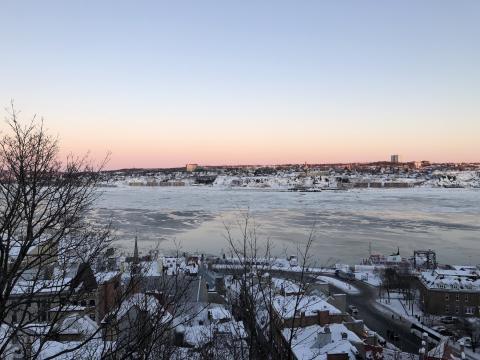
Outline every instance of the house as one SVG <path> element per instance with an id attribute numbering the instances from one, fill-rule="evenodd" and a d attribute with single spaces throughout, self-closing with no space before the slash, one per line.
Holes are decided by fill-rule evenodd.
<path id="1" fill-rule="evenodd" d="M 126 348 L 131 343 L 140 343 L 148 341 L 151 336 L 156 332 L 168 332 L 168 325 L 172 319 L 171 315 L 161 304 L 155 294 L 135 293 L 123 301 L 120 305 L 105 316 L 101 323 L 103 338 L 108 341 L 116 341 Z"/>
<path id="2" fill-rule="evenodd" d="M 77 314 L 73 314 L 62 318 L 55 325 L 50 332 L 48 339 L 50 341 L 66 342 L 73 341 L 81 341 L 96 335 L 99 331 L 99 328 L 95 321 L 88 316 L 81 316 Z"/>
<path id="3" fill-rule="evenodd" d="M 52 359 L 61 360 L 84 359 L 92 359 L 109 358 L 108 354 L 114 345 L 110 342 L 103 341 L 102 339 L 93 339 L 85 344 L 81 341 L 68 341 L 64 342 L 54 341 L 49 341 L 41 342 L 38 338 L 32 345 L 32 353 L 36 354 L 38 359 Z"/>
<path id="4" fill-rule="evenodd" d="M 177 346 L 190 349 L 186 358 L 192 358 L 192 354 L 212 354 L 212 352 L 226 352 L 231 354 L 238 353 L 247 348 L 246 342 L 247 334 L 243 322 L 235 320 L 230 311 L 221 305 L 192 304 L 191 313 L 184 314 L 174 320 L 175 328 L 175 343 Z"/>
<path id="5" fill-rule="evenodd" d="M 121 276 L 121 272 L 112 271 L 107 272 L 95 273 L 96 284 L 97 282 L 95 309 L 95 316 L 97 323 L 100 323 L 103 318 L 118 305 L 118 300 L 121 296 L 122 291 Z"/>
<path id="6" fill-rule="evenodd" d="M 422 272 L 419 276 L 420 304 L 423 311 L 432 315 L 451 315 L 465 317 L 480 316 L 480 273 L 476 268 L 466 267 L 457 267 L 449 270 L 438 269 Z"/>
<path id="7" fill-rule="evenodd" d="M 296 360 L 356 360 L 360 353 L 359 348 L 363 348 L 363 340 L 343 324 L 332 324 L 324 326 L 315 325 L 299 328 L 287 328 L 282 331 L 283 340 L 288 343 L 291 339 L 291 353 Z"/>
<path id="8" fill-rule="evenodd" d="M 272 278 L 271 281 L 273 286 L 278 294 L 285 296 L 297 295 L 301 295 L 304 294 L 304 291 L 300 289 L 300 286 L 293 282 L 285 279 L 276 278 Z"/>
<path id="9" fill-rule="evenodd" d="M 328 303 L 326 299 L 317 295 L 291 296 L 284 296 L 278 295 L 273 298 L 273 315 L 278 324 L 282 327 L 302 327 L 317 324 L 322 325 L 334 323 L 341 323 L 345 317 L 343 313 L 334 306 Z"/>

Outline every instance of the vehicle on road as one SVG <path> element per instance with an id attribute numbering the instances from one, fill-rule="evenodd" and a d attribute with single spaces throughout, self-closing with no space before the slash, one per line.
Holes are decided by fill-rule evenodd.
<path id="1" fill-rule="evenodd" d="M 354 305 L 349 305 L 348 310 L 350 314 L 354 315 L 358 315 L 358 308 Z"/>
<path id="2" fill-rule="evenodd" d="M 335 276 L 339 278 L 344 280 L 351 281 L 355 280 L 355 276 L 353 272 L 347 272 L 342 270 L 338 270 L 338 268 L 335 272 Z"/>
<path id="3" fill-rule="evenodd" d="M 452 337 L 456 335 L 451 331 L 452 330 L 446 329 L 438 332 L 440 333 L 440 334 L 444 336 Z"/>
<path id="4" fill-rule="evenodd" d="M 444 324 L 453 324 L 457 322 L 457 318 L 450 316 L 444 316 L 440 318 L 440 321 Z"/>
<path id="5" fill-rule="evenodd" d="M 444 326 L 433 326 L 432 329 L 433 330 L 444 336 L 446 336 L 450 337 L 455 335 L 453 332 Z"/>
<path id="6" fill-rule="evenodd" d="M 424 336 L 424 334 L 426 334 L 428 343 L 434 344 L 436 345 L 440 343 L 441 341 L 445 339 L 441 334 L 434 330 L 424 326 L 413 323 L 411 326 L 411 333 L 418 337 L 422 339 Z"/>
<path id="7" fill-rule="evenodd" d="M 462 342 L 464 346 L 470 348 L 472 347 L 472 339 L 469 337 L 463 337 L 459 339 L 458 338 L 457 343 L 462 344 Z"/>

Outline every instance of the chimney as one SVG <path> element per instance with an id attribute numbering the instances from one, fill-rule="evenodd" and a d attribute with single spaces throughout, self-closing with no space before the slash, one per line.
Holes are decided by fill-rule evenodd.
<path id="1" fill-rule="evenodd" d="M 182 346 L 184 345 L 185 337 L 185 330 L 183 326 L 181 326 L 176 329 L 174 339 L 174 344 L 178 346 Z"/>
<path id="2" fill-rule="evenodd" d="M 331 333 L 329 327 L 327 326 L 326 325 L 323 329 L 323 331 L 321 331 L 317 334 L 317 338 L 316 345 L 318 348 L 322 348 L 328 344 L 330 344 L 332 341 Z"/>
<path id="3" fill-rule="evenodd" d="M 305 322 L 305 311 L 301 311 L 300 316 L 300 326 L 303 327 L 306 325 Z"/>

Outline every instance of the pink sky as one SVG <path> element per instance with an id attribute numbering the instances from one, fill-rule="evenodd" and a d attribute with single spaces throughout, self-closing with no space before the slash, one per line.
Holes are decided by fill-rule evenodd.
<path id="1" fill-rule="evenodd" d="M 444 126 L 434 131 L 420 127 L 398 127 L 396 133 L 388 127 L 379 127 L 346 121 L 338 121 L 336 126 L 324 127 L 325 122 L 320 122 L 316 125 L 302 126 L 301 122 L 290 121 L 273 125 L 268 123 L 248 124 L 244 127 L 223 125 L 198 126 L 201 121 L 143 121 L 135 123 L 126 121 L 116 124 L 100 122 L 96 125 L 55 123 L 56 132 L 51 125 L 51 130 L 60 135 L 62 153 L 70 152 L 81 154 L 90 151 L 93 158 L 100 159 L 111 151 L 110 169 L 136 167 L 174 167 L 183 166 L 187 163 L 197 163 L 206 165 L 235 164 L 257 164 L 363 162 L 387 160 L 391 154 L 400 154 L 405 161 L 420 160 L 428 160 L 438 162 L 478 162 L 479 147 L 475 133 L 465 133 L 454 125 L 448 127 Z"/>
<path id="2" fill-rule="evenodd" d="M 65 2 L 15 1 L 5 3 L 0 14 L 0 31 L 4 51 L 0 57 L 0 105 L 8 106 L 12 97 L 27 119 L 34 113 L 44 116 L 48 127 L 62 138 L 62 152 L 84 153 L 90 151 L 98 159 L 111 150 L 110 168 L 183 166 L 191 162 L 202 164 L 252 164 L 386 161 L 391 154 L 399 153 L 406 160 L 480 162 L 480 50 L 479 1 L 452 2 L 435 0 L 415 1 L 266 1 L 192 1 L 182 2 L 119 2 L 116 6 L 100 1 Z"/>

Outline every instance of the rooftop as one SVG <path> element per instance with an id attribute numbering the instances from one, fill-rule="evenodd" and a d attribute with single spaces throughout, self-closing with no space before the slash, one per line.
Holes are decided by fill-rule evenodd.
<path id="1" fill-rule="evenodd" d="M 297 317 L 304 311 L 305 316 L 312 316 L 321 311 L 327 311 L 331 314 L 341 314 L 341 311 L 320 297 L 315 295 L 307 295 L 299 297 L 297 296 L 283 296 L 277 295 L 273 301 L 273 305 L 276 312 L 282 317 L 286 319 L 295 317 L 295 312 Z"/>
<path id="2" fill-rule="evenodd" d="M 427 288 L 434 290 L 436 289 L 458 291 L 472 292 L 480 291 L 480 275 L 479 271 L 471 268 L 457 268 L 454 270 L 444 270 L 438 269 L 431 271 L 421 272 L 420 279 Z"/>
<path id="3" fill-rule="evenodd" d="M 331 324 L 328 326 L 323 327 L 319 325 L 315 325 L 302 328 L 293 328 L 292 350 L 296 358 L 300 360 L 312 359 L 318 360 L 327 358 L 327 354 L 335 354 L 344 353 L 348 354 L 349 359 L 353 360 L 356 358 L 357 350 L 353 344 L 363 342 L 356 334 L 349 330 L 342 324 Z M 289 339 L 292 333 L 292 329 L 283 329 L 282 334 L 284 338 Z M 329 341 L 320 341 L 318 336 L 330 331 Z"/>

